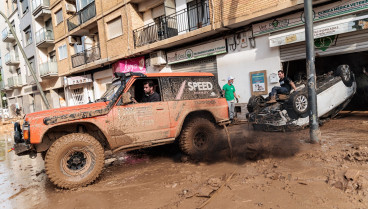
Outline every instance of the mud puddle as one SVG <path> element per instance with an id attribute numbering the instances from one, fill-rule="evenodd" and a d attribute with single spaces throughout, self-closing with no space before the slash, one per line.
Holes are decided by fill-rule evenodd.
<path id="1" fill-rule="evenodd" d="M 86 187 L 70 190 L 57 189 L 45 176 L 42 158 L 31 159 L 27 156 L 17 157 L 12 153 L 6 154 L 5 144 L 1 143 L 0 180 L 0 208 L 61 208 L 200 208 L 273 208 L 368 208 L 368 140 L 368 116 L 360 114 L 356 117 L 350 113 L 336 120 L 332 120 L 321 127 L 322 141 L 320 145 L 315 145 L 304 142 L 309 138 L 309 130 L 287 133 L 274 133 L 254 132 L 247 124 L 230 127 L 233 151 L 233 156 L 231 160 L 229 147 L 224 133 L 218 133 L 219 140 L 213 144 L 212 151 L 206 156 L 204 161 L 189 159 L 179 153 L 176 144 L 163 146 L 126 153 L 122 152 L 110 156 L 106 159 L 104 170 L 96 182 Z"/>

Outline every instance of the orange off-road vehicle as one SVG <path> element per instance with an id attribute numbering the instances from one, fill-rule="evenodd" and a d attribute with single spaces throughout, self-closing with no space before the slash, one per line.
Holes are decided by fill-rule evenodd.
<path id="1" fill-rule="evenodd" d="M 205 152 L 214 141 L 216 133 L 216 126 L 228 123 L 228 108 L 226 100 L 222 97 L 219 85 L 212 73 L 162 73 L 150 74 L 130 73 L 122 74 L 116 73 L 116 78 L 103 96 L 94 103 L 63 108 L 49 110 L 27 114 L 21 129 L 19 122 L 14 124 L 15 133 L 14 138 L 15 142 L 14 149 L 17 155 L 29 155 L 34 158 L 39 152 L 44 159 L 46 172 L 50 180 L 59 187 L 70 188 L 84 186 L 94 181 L 99 175 L 103 169 L 105 157 L 105 151 L 110 150 L 114 152 L 121 150 L 131 150 L 171 143 L 177 140 L 182 151 L 189 155 L 195 156 Z M 148 80 L 153 82 L 155 90 L 160 96 L 160 101 L 147 103 L 140 102 L 144 95 L 143 83 Z"/>

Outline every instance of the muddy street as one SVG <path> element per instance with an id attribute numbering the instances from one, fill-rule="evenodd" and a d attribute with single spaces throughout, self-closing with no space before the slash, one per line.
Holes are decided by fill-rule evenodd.
<path id="1" fill-rule="evenodd" d="M 2 127 L 0 141 L 0 208 L 169 208 L 363 208 L 368 208 L 368 141 L 368 112 L 344 112 L 335 119 L 327 122 L 321 127 L 322 135 L 322 145 L 315 145 L 304 142 L 309 138 L 309 130 L 287 133 L 272 133 L 254 132 L 248 124 L 234 125 L 229 128 L 233 147 L 231 160 L 225 133 L 220 133 L 211 153 L 205 157 L 205 161 L 197 162 L 182 156 L 174 144 L 125 153 L 121 152 L 106 158 L 104 170 L 96 182 L 89 186 L 72 190 L 65 190 L 55 187 L 46 176 L 43 162 L 40 156 L 32 160 L 28 156 L 18 157 L 12 152 L 6 153 L 12 147 L 12 133 Z"/>

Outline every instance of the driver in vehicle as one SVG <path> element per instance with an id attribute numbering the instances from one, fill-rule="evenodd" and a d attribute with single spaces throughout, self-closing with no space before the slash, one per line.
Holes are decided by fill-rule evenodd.
<path id="1" fill-rule="evenodd" d="M 144 91 L 145 95 L 143 97 L 141 101 L 141 102 L 145 103 L 148 102 L 156 102 L 161 101 L 160 95 L 156 92 L 154 90 L 154 83 L 151 81 L 146 81 L 143 83 Z"/>
<path id="2" fill-rule="evenodd" d="M 279 94 L 289 94 L 292 87 L 296 92 L 296 87 L 294 83 L 290 78 L 286 77 L 283 71 L 284 70 L 279 70 L 278 73 L 280 86 L 276 86 L 272 88 L 272 90 L 269 94 L 270 100 L 266 103 L 276 103 L 276 95 Z"/>

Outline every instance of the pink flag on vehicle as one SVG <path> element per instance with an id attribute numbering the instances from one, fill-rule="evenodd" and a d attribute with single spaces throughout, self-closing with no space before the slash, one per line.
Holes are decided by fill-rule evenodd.
<path id="1" fill-rule="evenodd" d="M 121 60 L 113 64 L 113 72 L 123 72 L 121 73 L 131 72 L 146 73 L 145 61 L 144 56 L 139 56 L 141 57 L 137 57 L 128 59 Z"/>

